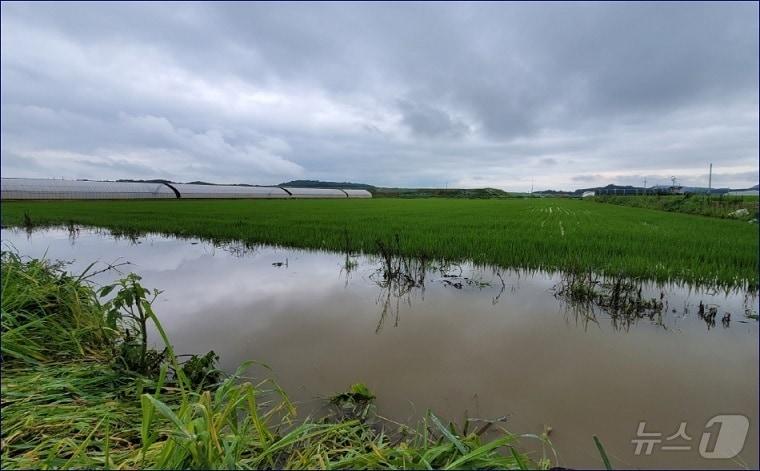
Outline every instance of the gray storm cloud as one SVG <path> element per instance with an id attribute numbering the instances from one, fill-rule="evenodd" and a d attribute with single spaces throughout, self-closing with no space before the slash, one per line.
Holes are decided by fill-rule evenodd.
<path id="1" fill-rule="evenodd" d="M 161 178 L 271 184 L 295 178 L 363 181 L 379 185 L 428 186 L 491 186 L 517 191 L 540 187 L 568 188 L 610 183 L 665 183 L 671 174 L 690 185 L 704 184 L 708 162 L 715 164 L 714 185 L 742 187 L 758 183 L 758 5 L 754 3 L 568 3 L 446 4 L 132 3 L 77 4 L 73 3 L 2 3 L 0 170 L 4 175 L 81 178 Z"/>

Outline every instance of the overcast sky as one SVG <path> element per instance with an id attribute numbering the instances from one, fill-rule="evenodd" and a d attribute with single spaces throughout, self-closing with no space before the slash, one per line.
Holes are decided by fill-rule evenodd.
<path id="1" fill-rule="evenodd" d="M 494 187 L 515 191 L 549 188 L 575 188 L 606 184 L 665 184 L 673 174 L 685 185 L 707 185 L 708 163 L 714 163 L 713 186 L 747 187 L 758 184 L 758 3 L 704 3 L 620 4 L 602 3 L 372 4 L 239 3 L 31 4 L 2 2 L 1 170 L 3 176 L 86 178 L 159 178 L 269 184 L 300 178 L 364 182 L 383 186 Z"/>

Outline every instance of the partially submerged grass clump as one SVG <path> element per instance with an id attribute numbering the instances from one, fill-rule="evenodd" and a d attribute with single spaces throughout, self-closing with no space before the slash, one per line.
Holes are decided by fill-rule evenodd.
<path id="1" fill-rule="evenodd" d="M 662 326 L 663 314 L 668 311 L 664 292 L 661 292 L 659 297 L 642 296 L 643 285 L 639 282 L 620 276 L 601 279 L 589 272 L 575 271 L 564 274 L 560 282 L 553 289 L 555 297 L 564 301 L 577 310 L 584 312 L 586 317 L 593 317 L 596 309 L 601 309 L 609 315 L 616 327 L 628 327 L 637 320 L 646 318 Z"/>
<path id="2" fill-rule="evenodd" d="M 69 358 L 81 358 L 91 356 L 108 356 L 108 347 L 112 344 L 114 332 L 106 328 L 104 317 L 94 291 L 84 283 L 86 274 L 75 278 L 65 272 L 61 263 L 52 263 L 42 260 L 31 260 L 24 262 L 14 253 L 2 252 L 2 352 L 4 361 L 20 360 L 31 363 Z"/>
<path id="3" fill-rule="evenodd" d="M 644 285 L 640 280 L 630 279 L 623 276 L 603 277 L 577 269 L 563 275 L 561 281 L 553 287 L 554 296 L 566 303 L 576 315 L 582 317 L 586 321 L 596 322 L 596 311 L 601 310 L 610 316 L 614 327 L 627 329 L 639 320 L 646 319 L 664 328 L 663 316 L 668 312 L 677 313 L 676 309 L 670 307 L 665 291 L 659 290 L 659 296 L 643 295 Z M 719 305 L 708 305 L 700 300 L 696 310 L 697 317 L 705 322 L 708 328 L 715 327 Z M 757 320 L 757 316 L 751 308 L 747 307 L 755 299 L 751 293 L 746 293 L 744 297 L 744 317 Z M 720 318 L 723 327 L 730 327 L 732 314 L 725 310 Z M 689 311 L 688 305 L 684 305 L 680 315 L 687 315 Z"/>
<path id="4" fill-rule="evenodd" d="M 14 254 L 2 253 L 2 457 L 3 468 L 148 468 L 179 469 L 288 468 L 292 469 L 337 468 L 547 468 L 551 463 L 544 457 L 535 462 L 515 448 L 518 437 L 497 427 L 498 437 L 489 441 L 483 438 L 484 426 L 475 431 L 459 430 L 430 413 L 421 422 L 408 426 L 396 426 L 374 415 L 373 394 L 359 383 L 333 401 L 342 410 L 362 410 L 361 414 L 336 414 L 296 420 L 296 409 L 287 396 L 272 380 L 254 381 L 242 375 L 251 364 L 246 363 L 233 375 L 225 377 L 215 368 L 216 355 L 212 352 L 181 364 L 151 306 L 158 293 L 142 288 L 139 277 L 131 275 L 100 290 L 100 294 L 114 296 L 103 304 L 87 278 L 87 272 L 79 276 L 68 275 L 60 264 L 37 260 L 25 260 Z M 166 347 L 161 353 L 147 347 L 146 323 L 154 324 Z"/>
<path id="5" fill-rule="evenodd" d="M 554 287 L 555 296 L 577 303 L 591 304 L 603 308 L 614 317 L 620 316 L 629 317 L 647 317 L 652 318 L 656 315 L 661 315 L 665 307 L 664 299 L 665 295 L 661 293 L 659 298 L 642 297 L 642 285 L 624 277 L 614 277 L 608 280 L 601 280 L 588 273 L 572 272 L 564 275 L 563 280 Z"/>

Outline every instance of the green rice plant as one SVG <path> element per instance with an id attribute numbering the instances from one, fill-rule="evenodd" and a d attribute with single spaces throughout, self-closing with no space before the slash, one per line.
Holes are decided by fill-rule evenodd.
<path id="1" fill-rule="evenodd" d="M 73 223 L 80 225 L 105 228 L 116 234 L 126 234 L 132 237 L 151 232 L 183 237 L 194 236 L 220 243 L 238 241 L 248 245 L 265 244 L 342 252 L 348 247 L 355 253 L 378 254 L 391 248 L 396 256 L 450 262 L 470 261 L 476 264 L 500 267 L 566 271 L 577 267 L 599 275 L 620 276 L 665 282 L 669 281 L 754 289 L 758 287 L 758 232 L 757 225 L 734 219 L 722 219 L 642 208 L 627 207 L 582 200 L 551 198 L 469 200 L 465 199 L 384 199 L 365 200 L 254 200 L 78 201 L 5 201 L 1 204 L 2 225 L 23 227 L 26 213 L 35 227 Z"/>

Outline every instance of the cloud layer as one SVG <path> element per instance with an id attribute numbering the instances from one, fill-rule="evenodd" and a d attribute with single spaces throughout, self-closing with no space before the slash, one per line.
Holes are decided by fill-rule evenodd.
<path id="1" fill-rule="evenodd" d="M 386 186 L 492 186 L 514 191 L 548 187 L 571 188 L 616 182 L 622 184 L 665 183 L 672 174 L 688 185 L 705 185 L 708 162 L 714 163 L 714 185 L 740 187 L 758 183 L 758 7 L 756 3 L 595 4 L 391 4 L 213 3 L 2 4 L 1 168 L 3 175 L 80 178 L 160 178 L 268 184 L 296 178 L 361 181 Z"/>

